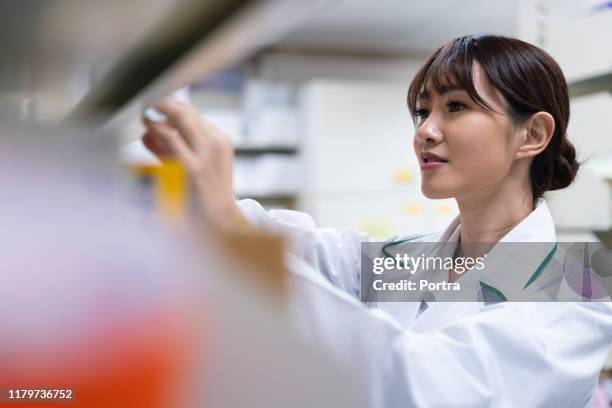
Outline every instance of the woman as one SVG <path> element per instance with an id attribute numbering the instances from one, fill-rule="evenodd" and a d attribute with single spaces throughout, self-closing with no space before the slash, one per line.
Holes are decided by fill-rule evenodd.
<path id="1" fill-rule="evenodd" d="M 225 228 L 257 226 L 287 234 L 294 257 L 289 259 L 294 314 L 305 332 L 359 369 L 354 371 L 363 374 L 370 406 L 430 406 L 443 407 L 536 406 L 573 407 L 590 405 L 599 370 L 612 340 L 612 309 L 609 303 L 532 303 L 502 302 L 523 289 L 539 296 L 555 285 L 532 285 L 533 281 L 561 282 L 551 249 L 518 284 L 508 284 L 501 272 L 488 270 L 486 275 L 473 269 L 463 275 L 452 269 L 444 272 L 447 282 L 477 281 L 478 302 L 432 303 L 422 294 L 420 301 L 374 303 L 369 310 L 355 299 L 362 291 L 360 243 L 373 240 L 355 231 L 338 232 L 317 228 L 307 215 L 291 211 L 265 211 L 252 199 L 235 204 L 231 182 L 232 147 L 223 133 L 202 119 L 191 106 L 167 99 L 158 106 L 170 119 L 164 123 L 146 122 L 145 144 L 158 153 L 165 149 L 176 153 L 192 174 L 205 213 Z M 460 214 L 441 235 L 422 237 L 394 237 L 390 244 L 407 240 L 450 243 L 452 256 L 481 256 L 470 243 L 544 242 L 556 249 L 554 224 L 542 193 L 569 186 L 578 171 L 574 148 L 565 135 L 569 118 L 569 101 L 566 81 L 557 63 L 540 48 L 515 39 L 489 35 L 472 35 L 454 39 L 437 50 L 425 63 L 411 83 L 408 93 L 408 106 L 416 125 L 414 148 L 421 165 L 422 191 L 428 198 L 456 198 Z M 484 301 L 483 288 L 497 296 L 494 302 Z"/>

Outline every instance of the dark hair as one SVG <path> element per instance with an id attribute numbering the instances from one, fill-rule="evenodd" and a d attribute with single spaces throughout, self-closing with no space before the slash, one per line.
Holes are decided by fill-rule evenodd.
<path id="1" fill-rule="evenodd" d="M 450 86 L 458 86 L 466 91 L 475 102 L 484 109 L 493 110 L 477 92 L 473 82 L 473 64 L 475 60 L 481 65 L 488 80 L 504 97 L 509 105 L 508 114 L 515 123 L 522 123 L 536 112 L 545 111 L 553 116 L 555 123 L 554 133 L 548 146 L 533 159 L 530 170 L 530 179 L 534 198 L 540 197 L 545 191 L 565 188 L 574 180 L 579 167 L 574 146 L 567 138 L 566 132 L 570 114 L 567 84 L 564 76 L 559 66 L 553 58 L 540 48 L 520 40 L 496 35 L 469 35 L 454 39 L 438 49 L 430 56 L 411 82 L 408 92 L 408 105 L 413 118 L 416 123 L 416 110 L 418 98 L 426 87 L 432 87 L 436 92 L 441 93 Z"/>

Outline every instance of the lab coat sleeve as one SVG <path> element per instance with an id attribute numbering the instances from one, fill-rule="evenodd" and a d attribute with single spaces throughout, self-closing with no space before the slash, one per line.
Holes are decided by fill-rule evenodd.
<path id="1" fill-rule="evenodd" d="M 361 242 L 366 242 L 372 239 L 365 234 L 354 230 L 336 230 L 329 228 L 318 228 L 313 220 L 309 215 L 302 212 L 287 210 L 273 210 L 267 211 L 256 201 L 248 199 L 238 201 L 238 205 L 242 212 L 252 223 L 261 228 L 268 231 L 282 234 L 287 238 L 289 251 L 305 261 L 319 271 L 334 285 L 354 297 L 358 297 L 360 292 L 360 270 Z"/>
<path id="2" fill-rule="evenodd" d="M 303 336 L 345 362 L 368 393 L 368 407 L 582 407 L 589 406 L 598 374 L 612 342 L 612 303 L 505 303 L 487 306 L 477 312 L 445 323 L 402 327 L 391 317 L 381 310 L 369 309 L 325 281 L 316 271 L 296 259 L 287 264 L 290 271 L 290 298 L 292 320 Z M 428 319 L 429 311 L 418 319 Z"/>

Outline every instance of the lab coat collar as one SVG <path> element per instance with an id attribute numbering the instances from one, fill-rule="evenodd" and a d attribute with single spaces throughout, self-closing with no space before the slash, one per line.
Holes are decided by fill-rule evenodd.
<path id="1" fill-rule="evenodd" d="M 543 198 L 539 198 L 536 203 L 535 209 L 520 223 L 502 238 L 500 242 L 556 242 L 556 233 L 553 220 L 548 206 L 546 202 Z"/>
<path id="2" fill-rule="evenodd" d="M 539 198 L 536 202 L 535 208 L 529 215 L 502 238 L 499 242 L 556 242 L 556 233 L 553 220 L 548 206 L 546 202 L 543 198 Z M 458 215 L 447 227 L 437 240 L 441 242 L 458 242 L 460 235 L 460 218 Z"/>
<path id="3" fill-rule="evenodd" d="M 541 198 L 536 201 L 535 209 L 522 221 L 498 241 L 504 245 L 496 245 L 490 250 L 483 270 L 474 269 L 459 279 L 462 284 L 478 284 L 483 291 L 487 291 L 501 301 L 522 299 L 526 296 L 531 296 L 535 287 L 531 285 L 541 274 L 556 252 L 556 234 L 553 220 L 546 201 Z M 447 238 L 449 242 L 459 242 L 460 224 L 458 216 L 442 235 L 441 239 Z M 547 243 L 530 246 L 522 244 L 514 245 L 510 243 L 526 243 L 524 242 Z M 520 265 L 520 268 L 512 268 L 511 265 Z M 508 276 L 509 272 L 513 276 Z"/>
<path id="4" fill-rule="evenodd" d="M 456 294 L 458 303 L 449 303 L 455 295 L 452 291 L 442 293 L 446 301 L 430 303 L 429 308 L 422 313 L 423 318 L 416 319 L 416 305 L 412 313 L 406 313 L 406 303 L 385 302 L 378 305 L 406 324 L 423 329 L 449 321 L 457 314 L 462 314 L 465 310 L 482 307 L 487 301 L 483 294 L 485 290 L 498 301 L 512 300 L 523 297 L 526 293 L 530 295 L 540 287 L 539 283 L 531 285 L 530 280 L 535 276 L 541 265 L 546 263 L 550 252 L 542 253 L 543 245 L 533 246 L 541 250 L 527 256 L 522 252 L 517 254 L 525 245 L 508 247 L 516 250 L 496 255 L 490 263 L 481 271 L 474 269 L 459 278 L 462 288 L 462 294 Z M 553 221 L 548 207 L 544 199 L 538 199 L 534 210 L 520 223 L 502 238 L 500 242 L 549 242 L 551 248 L 555 247 L 556 236 Z M 438 237 L 422 237 L 416 240 L 411 236 L 405 241 L 414 242 L 438 242 L 442 244 L 435 247 L 423 246 L 428 249 L 427 256 L 453 256 L 460 238 L 460 218 L 456 217 Z M 521 259 L 522 270 L 512 269 L 515 274 L 510 280 L 504 271 L 508 271 L 507 265 L 511 265 L 517 259 Z M 466 291 L 474 293 L 473 302 L 465 302 Z M 420 253 L 418 249 L 412 247 L 411 250 Z M 396 250 L 400 250 L 399 245 Z"/>

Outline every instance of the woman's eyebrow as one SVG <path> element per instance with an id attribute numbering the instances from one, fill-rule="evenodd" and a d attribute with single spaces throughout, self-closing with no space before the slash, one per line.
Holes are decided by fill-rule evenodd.
<path id="1" fill-rule="evenodd" d="M 462 91 L 467 92 L 464 88 L 456 84 L 452 84 L 454 85 L 449 85 L 443 86 L 439 89 L 438 90 L 438 95 L 442 96 L 446 94 L 447 93 L 454 91 Z M 431 99 L 431 94 L 427 89 L 423 89 L 425 90 L 421 91 L 418 97 L 419 100 L 425 100 L 430 101 Z"/>

